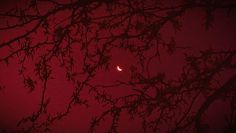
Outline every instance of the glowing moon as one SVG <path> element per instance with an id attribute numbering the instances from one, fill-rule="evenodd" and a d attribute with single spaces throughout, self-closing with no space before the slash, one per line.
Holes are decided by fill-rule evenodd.
<path id="1" fill-rule="evenodd" d="M 117 70 L 121 72 L 122 71 L 122 67 L 121 69 L 120 66 L 115 67 L 117 68 Z"/>

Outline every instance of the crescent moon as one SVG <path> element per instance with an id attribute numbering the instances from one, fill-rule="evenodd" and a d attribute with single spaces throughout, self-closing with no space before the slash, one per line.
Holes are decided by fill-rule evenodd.
<path id="1" fill-rule="evenodd" d="M 117 66 L 117 70 L 120 71 L 122 71 L 122 67 L 121 69 L 120 66 Z"/>

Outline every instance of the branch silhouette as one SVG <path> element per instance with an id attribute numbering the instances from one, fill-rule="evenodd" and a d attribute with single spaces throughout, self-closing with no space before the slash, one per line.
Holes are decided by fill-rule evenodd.
<path id="1" fill-rule="evenodd" d="M 100 115 L 94 117 L 91 121 L 88 132 L 96 132 L 99 126 L 108 126 L 108 132 L 119 132 L 120 120 L 123 113 L 127 113 L 130 118 L 143 120 L 141 123 L 143 132 L 163 132 L 166 125 L 170 126 L 167 132 L 207 132 L 208 125 L 203 122 L 202 117 L 206 114 L 208 109 L 215 101 L 225 99 L 231 102 L 231 113 L 229 117 L 227 132 L 234 132 L 235 118 L 235 94 L 236 74 L 232 73 L 231 78 L 224 82 L 219 77 L 223 75 L 228 71 L 235 72 L 235 60 L 236 48 L 220 50 L 210 49 L 199 51 L 195 54 L 186 54 L 184 59 L 185 63 L 182 69 L 181 75 L 175 79 L 169 79 L 164 71 L 157 74 L 152 74 L 150 67 L 156 58 L 160 60 L 161 54 L 160 49 L 163 48 L 168 55 L 174 54 L 179 49 L 186 51 L 190 49 L 189 47 L 179 46 L 174 37 L 170 41 L 163 39 L 161 30 L 168 24 L 171 24 L 173 29 L 177 32 L 182 28 L 181 18 L 185 14 L 194 9 L 199 9 L 205 13 L 204 26 L 206 30 L 212 27 L 214 20 L 214 15 L 216 10 L 230 11 L 236 9 L 236 3 L 229 1 L 207 0 L 190 0 L 178 1 L 174 4 L 157 0 L 138 0 L 134 1 L 128 0 L 72 0 L 68 1 L 42 0 L 28 0 L 25 5 L 17 6 L 10 10 L 4 12 L 0 12 L 1 23 L 0 32 L 8 32 L 17 31 L 18 34 L 0 42 L 0 50 L 5 51 L 3 56 L 0 57 L 0 62 L 8 64 L 15 60 L 19 60 L 19 76 L 22 76 L 24 86 L 32 93 L 41 85 L 41 95 L 38 109 L 27 116 L 18 121 L 16 129 L 10 130 L 6 129 L 2 129 L 3 132 L 21 132 L 28 133 L 37 131 L 50 132 L 52 125 L 61 120 L 68 115 L 75 106 L 83 106 L 90 109 L 93 103 L 81 95 L 85 93 L 105 109 Z M 110 54 L 116 49 L 120 49 L 126 51 L 137 59 L 137 63 L 131 66 L 129 70 L 130 74 L 128 81 L 122 81 L 118 80 L 110 84 L 101 84 L 94 82 L 99 70 L 109 71 L 113 58 Z M 53 76 L 55 73 L 54 68 L 63 68 L 65 75 L 65 79 L 74 86 L 70 99 L 62 112 L 58 112 L 54 114 L 48 112 L 48 107 L 52 101 L 47 92 L 50 80 L 58 80 Z M 128 88 L 132 92 L 121 96 L 114 95 L 109 89 L 118 87 Z M 31 61 L 34 65 L 33 69 L 27 66 L 27 61 Z M 201 104 L 198 104 L 202 96 L 206 97 Z M 28 69 L 35 71 L 31 75 L 27 73 Z M 0 91 L 8 87 L 0 85 Z M 110 125 L 103 124 L 110 119 L 111 121 Z M 55 61 L 59 62 L 59 65 L 55 65 Z M 77 63 L 78 56 L 81 57 Z"/>

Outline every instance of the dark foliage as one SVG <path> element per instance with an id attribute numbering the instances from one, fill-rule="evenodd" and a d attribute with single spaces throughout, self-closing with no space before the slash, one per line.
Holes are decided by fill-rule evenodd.
<path id="1" fill-rule="evenodd" d="M 119 121 L 123 111 L 128 113 L 131 118 L 138 118 L 142 120 L 142 126 L 143 132 L 157 132 L 162 131 L 163 125 L 171 125 L 167 131 L 172 133 L 181 132 L 197 132 L 202 133 L 207 131 L 209 127 L 202 119 L 207 110 L 212 103 L 217 100 L 226 100 L 231 102 L 231 110 L 226 119 L 226 132 L 235 132 L 236 113 L 235 97 L 236 76 L 233 72 L 226 81 L 222 82 L 220 77 L 229 71 L 234 71 L 236 66 L 235 61 L 236 49 L 221 50 L 207 49 L 194 54 L 185 54 L 185 64 L 182 69 L 181 76 L 175 79 L 169 79 L 164 71 L 154 76 L 149 68 L 150 63 L 155 59 L 160 59 L 160 48 L 165 48 L 167 54 L 172 54 L 179 50 L 188 50 L 187 47 L 179 46 L 173 37 L 169 42 L 162 38 L 161 30 L 166 24 L 171 23 L 176 31 L 181 30 L 182 24 L 180 19 L 185 13 L 195 9 L 201 9 L 206 15 L 204 25 L 206 29 L 210 28 L 214 22 L 214 12 L 217 10 L 224 10 L 228 11 L 236 9 L 236 3 L 231 1 L 209 0 L 184 0 L 176 2 L 173 4 L 159 0 L 70 0 L 66 1 L 46 0 L 31 0 L 26 2 L 27 4 L 15 7 L 8 11 L 0 13 L 1 23 L 0 31 L 4 31 L 8 32 L 16 30 L 20 30 L 19 35 L 0 42 L 0 49 L 4 49 L 8 52 L 2 57 L 0 57 L 0 61 L 7 64 L 11 63 L 11 59 L 18 59 L 20 64 L 19 73 L 23 79 L 23 83 L 29 92 L 33 92 L 38 84 L 42 84 L 41 93 L 41 101 L 39 104 L 39 108 L 30 115 L 23 118 L 17 124 L 18 128 L 15 132 L 33 132 L 38 129 L 46 131 L 50 131 L 51 125 L 61 120 L 69 114 L 75 105 L 80 106 L 91 107 L 88 100 L 81 97 L 82 93 L 86 93 L 95 99 L 99 104 L 103 105 L 106 110 L 91 120 L 89 132 L 96 132 L 97 126 L 108 126 L 103 124 L 107 119 L 112 118 L 112 122 L 108 132 L 119 132 Z M 113 58 L 110 55 L 114 49 L 119 49 L 127 51 L 136 57 L 137 63 L 129 68 L 131 75 L 128 81 L 119 81 L 109 84 L 97 84 L 92 82 L 96 75 L 98 70 L 102 70 L 109 71 L 110 63 Z M 75 86 L 64 112 L 59 112 L 53 115 L 47 111 L 47 107 L 50 106 L 50 97 L 46 95 L 48 88 L 48 81 L 58 79 L 53 77 L 54 71 L 54 67 L 62 67 L 65 71 L 66 79 Z M 114 97 L 108 88 L 122 87 L 130 88 L 133 93 L 117 97 Z M 30 75 L 26 73 L 28 69 L 33 69 L 27 67 L 26 62 L 30 60 L 34 63 L 34 74 Z M 82 58 L 78 61 L 82 68 L 80 70 L 76 69 L 78 62 L 77 57 L 79 54 Z M 201 96 L 205 97 L 203 102 L 194 107 Z M 0 92 L 8 87 L 0 85 Z M 55 60 L 61 63 L 57 66 L 54 65 Z M 46 116 L 44 120 L 40 118 Z M 13 132 L 9 131 L 2 130 L 5 132 Z"/>

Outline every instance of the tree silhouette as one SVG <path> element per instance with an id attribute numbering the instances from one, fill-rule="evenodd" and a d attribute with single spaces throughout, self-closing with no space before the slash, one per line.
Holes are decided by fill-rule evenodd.
<path id="1" fill-rule="evenodd" d="M 83 106 L 90 108 L 95 101 L 105 109 L 92 119 L 88 132 L 96 132 L 98 127 L 106 127 L 108 132 L 119 132 L 120 119 L 125 112 L 131 119 L 140 119 L 142 132 L 194 132 L 203 133 L 209 130 L 209 123 L 203 122 L 204 115 L 209 114 L 208 109 L 216 100 L 224 100 L 229 102 L 230 109 L 225 121 L 225 132 L 235 132 L 236 123 L 235 85 L 236 87 L 235 62 L 236 48 L 218 50 L 210 48 L 193 53 L 188 53 L 189 47 L 178 45 L 174 37 L 170 40 L 166 40 L 161 34 L 166 25 L 171 24 L 174 31 L 179 32 L 182 27 L 181 18 L 187 13 L 195 9 L 205 13 L 203 25 L 206 30 L 212 27 L 215 11 L 227 11 L 229 16 L 236 7 L 236 3 L 232 1 L 208 0 L 183 0 L 175 1 L 147 0 L 66 0 L 62 1 L 50 0 L 28 0 L 0 13 L 1 23 L 0 33 L 14 32 L 18 34 L 3 38 L 0 44 L 1 57 L 0 62 L 8 65 L 13 61 L 18 61 L 20 66 L 18 70 L 26 89 L 33 93 L 38 87 L 41 92 L 39 107 L 30 114 L 18 121 L 16 129 L 2 129 L 3 132 L 50 132 L 52 126 L 67 116 L 75 106 Z M 51 81 L 60 78 L 54 76 L 56 68 L 62 68 L 66 79 L 74 88 L 63 112 L 52 113 L 47 110 L 52 100 L 47 93 Z M 134 57 L 135 63 L 127 69 L 129 76 L 128 80 L 118 79 L 108 84 L 96 82 L 98 71 L 110 72 L 111 62 L 115 59 L 110 55 L 117 49 L 127 52 Z M 179 50 L 183 50 L 185 62 L 179 76 L 175 78 L 168 78 L 165 71 L 154 74 L 150 67 L 153 62 L 162 60 L 160 51 L 164 49 L 164 53 L 170 56 Z M 117 96 L 110 88 L 127 88 L 127 93 Z M 6 90 L 7 86 L 1 83 L 0 90 Z M 91 97 L 85 99 L 84 95 Z M 106 124 L 107 120 L 112 123 Z"/>

